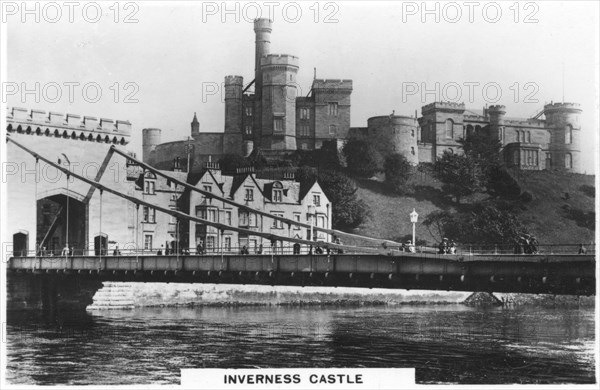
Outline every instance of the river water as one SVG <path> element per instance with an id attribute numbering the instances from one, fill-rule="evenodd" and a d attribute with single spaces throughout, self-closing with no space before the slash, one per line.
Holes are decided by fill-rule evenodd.
<path id="1" fill-rule="evenodd" d="M 471 308 L 460 305 L 395 306 L 326 308 L 265 306 L 227 308 L 219 307 L 189 308 L 141 308 L 128 311 L 110 311 L 90 313 L 68 320 L 31 313 L 9 313 L 7 325 L 7 382 L 11 384 L 70 385 L 180 384 L 180 368 L 373 367 L 416 367 L 416 383 L 453 383 L 476 384 L 525 383 L 595 383 L 594 328 L 594 309 L 536 308 L 527 307 L 505 308 Z"/>

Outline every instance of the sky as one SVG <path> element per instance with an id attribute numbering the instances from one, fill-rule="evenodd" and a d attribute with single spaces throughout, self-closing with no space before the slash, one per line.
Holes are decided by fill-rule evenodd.
<path id="1" fill-rule="evenodd" d="M 357 2 L 230 2 L 224 7 L 222 2 L 121 2 L 116 6 L 111 2 L 83 3 L 70 8 L 61 3 L 41 3 L 29 13 L 25 13 L 20 2 L 11 3 L 14 8 L 3 9 L 7 35 L 6 42 L 7 79 L 3 82 L 2 99 L 7 106 L 13 106 L 131 121 L 133 129 L 130 149 L 141 152 L 141 129 L 151 127 L 163 129 L 162 141 L 185 139 L 189 135 L 191 119 L 196 111 L 203 132 L 223 132 L 224 116 L 221 87 L 225 75 L 242 75 L 246 84 L 253 80 L 254 68 L 254 36 L 252 20 L 259 15 L 272 18 L 271 53 L 296 55 L 300 58 L 299 95 L 308 94 L 315 67 L 318 78 L 353 79 L 351 126 L 366 126 L 368 117 L 391 114 L 412 115 L 425 104 L 442 100 L 460 102 L 479 110 L 486 105 L 504 104 L 509 117 L 530 117 L 540 111 L 545 103 L 564 101 L 581 103 L 584 171 L 594 171 L 598 137 L 598 24 L 599 2 L 472 2 Z"/>

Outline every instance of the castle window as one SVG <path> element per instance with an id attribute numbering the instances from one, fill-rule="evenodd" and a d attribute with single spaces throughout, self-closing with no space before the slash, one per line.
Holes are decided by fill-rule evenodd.
<path id="1" fill-rule="evenodd" d="M 336 102 L 329 102 L 328 105 L 328 112 L 329 116 L 338 116 L 338 103 Z"/>
<path id="2" fill-rule="evenodd" d="M 572 142 L 572 127 L 571 125 L 567 125 L 565 129 L 565 144 L 571 144 Z"/>
<path id="3" fill-rule="evenodd" d="M 446 139 L 453 139 L 454 134 L 453 131 L 454 123 L 452 119 L 448 119 L 445 122 Z"/>
<path id="4" fill-rule="evenodd" d="M 251 188 L 247 188 L 245 191 L 245 201 L 253 201 L 253 189 Z"/>
<path id="5" fill-rule="evenodd" d="M 277 229 L 283 229 L 283 222 L 279 220 L 275 219 L 273 219 L 273 221 L 272 228 Z M 273 212 L 272 215 L 279 217 L 283 217 L 284 216 L 283 213 L 277 212 Z"/>
<path id="6" fill-rule="evenodd" d="M 313 204 L 318 207 L 319 206 L 321 205 L 320 199 L 320 195 L 313 195 Z"/>
<path id="7" fill-rule="evenodd" d="M 411 154 L 414 155 L 415 155 L 415 148 L 413 147 L 411 147 Z"/>
<path id="8" fill-rule="evenodd" d="M 283 201 L 283 190 L 279 189 L 275 189 L 274 191 L 273 189 L 273 202 L 278 202 L 278 203 Z"/>
<path id="9" fill-rule="evenodd" d="M 283 126 L 283 118 L 275 118 L 273 124 L 274 131 L 282 131 L 284 130 Z"/>
<path id="10" fill-rule="evenodd" d="M 337 126 L 335 125 L 329 125 L 329 135 L 336 135 L 337 133 Z"/>
<path id="11" fill-rule="evenodd" d="M 498 136 L 500 141 L 503 141 L 504 137 L 504 127 L 500 127 L 499 130 Z"/>
<path id="12" fill-rule="evenodd" d="M 301 108 L 300 111 L 300 119 L 309 119 L 310 117 L 310 110 L 307 108 Z"/>
<path id="13" fill-rule="evenodd" d="M 565 156 L 565 168 L 567 169 L 571 169 L 572 167 L 572 155 L 570 153 L 566 153 Z"/>
<path id="14" fill-rule="evenodd" d="M 516 142 L 520 142 L 520 131 L 517 130 L 516 133 Z"/>
<path id="15" fill-rule="evenodd" d="M 144 249 L 147 250 L 152 250 L 153 248 L 153 236 L 149 234 L 145 234 L 144 237 Z"/>
<path id="16" fill-rule="evenodd" d="M 519 151 L 517 150 L 516 149 L 513 153 L 513 164 L 515 165 L 519 165 Z"/>
<path id="17" fill-rule="evenodd" d="M 253 111 L 252 107 L 248 107 L 250 106 L 246 107 L 245 108 L 245 112 L 246 116 L 252 116 L 253 112 Z"/>
<path id="18" fill-rule="evenodd" d="M 245 131 L 246 135 L 251 135 L 252 133 L 252 125 L 246 125 L 245 127 Z"/>
<path id="19" fill-rule="evenodd" d="M 143 206 L 143 222 L 146 223 L 155 223 L 156 219 L 155 220 L 156 214 L 156 213 L 155 209 L 153 209 L 147 206 Z"/>
<path id="20" fill-rule="evenodd" d="M 527 143 L 531 143 L 531 134 L 528 130 L 527 135 Z"/>
<path id="21" fill-rule="evenodd" d="M 239 211 L 239 226 L 242 227 L 247 227 L 249 223 L 249 212 L 245 211 Z"/>
<path id="22" fill-rule="evenodd" d="M 310 134 L 309 128 L 308 124 L 304 123 L 301 123 L 299 127 L 300 132 L 300 136 L 309 136 Z"/>
<path id="23" fill-rule="evenodd" d="M 415 135 L 415 130 L 413 129 L 411 129 L 411 136 L 414 137 Z"/>

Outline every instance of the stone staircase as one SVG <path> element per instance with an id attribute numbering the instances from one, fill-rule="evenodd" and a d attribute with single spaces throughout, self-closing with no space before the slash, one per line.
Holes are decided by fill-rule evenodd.
<path id="1" fill-rule="evenodd" d="M 132 283 L 114 282 L 103 282 L 103 287 L 97 291 L 93 298 L 93 303 L 85 309 L 89 310 L 124 310 L 133 309 L 134 307 L 133 287 Z"/>

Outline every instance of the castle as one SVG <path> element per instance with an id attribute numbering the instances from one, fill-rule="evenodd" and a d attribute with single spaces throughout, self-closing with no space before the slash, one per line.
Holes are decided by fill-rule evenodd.
<path id="1" fill-rule="evenodd" d="M 200 132 L 200 124 L 195 114 L 191 123 L 191 136 L 188 141 L 160 143 L 161 129 L 143 129 L 143 161 L 162 169 L 169 169 L 175 157 L 180 157 L 190 172 L 199 172 L 204 164 L 227 154 L 250 155 L 254 149 L 275 155 L 296 150 L 317 150 L 326 142 L 334 142 L 340 147 L 346 139 L 354 138 L 370 140 L 383 157 L 392 153 L 402 153 L 410 163 L 433 162 L 446 151 L 460 153 L 461 147 L 458 141 L 473 132 L 481 132 L 502 143 L 506 166 L 532 170 L 555 169 L 581 172 L 580 156 L 581 126 L 580 119 L 581 109 L 577 103 L 547 103 L 538 114 L 531 118 L 507 118 L 505 106 L 496 105 L 479 110 L 467 109 L 463 103 L 436 102 L 422 106 L 421 117 L 390 115 L 370 117 L 366 127 L 350 127 L 352 80 L 332 80 L 314 79 L 308 96 L 298 96 L 296 77 L 299 69 L 298 58 L 290 55 L 270 54 L 270 36 L 273 23 L 267 19 L 257 19 L 254 23 L 255 39 L 255 78 L 245 86 L 242 76 L 226 76 L 224 84 L 225 108 L 224 132 Z M 252 85 L 255 91 L 248 92 Z"/>

